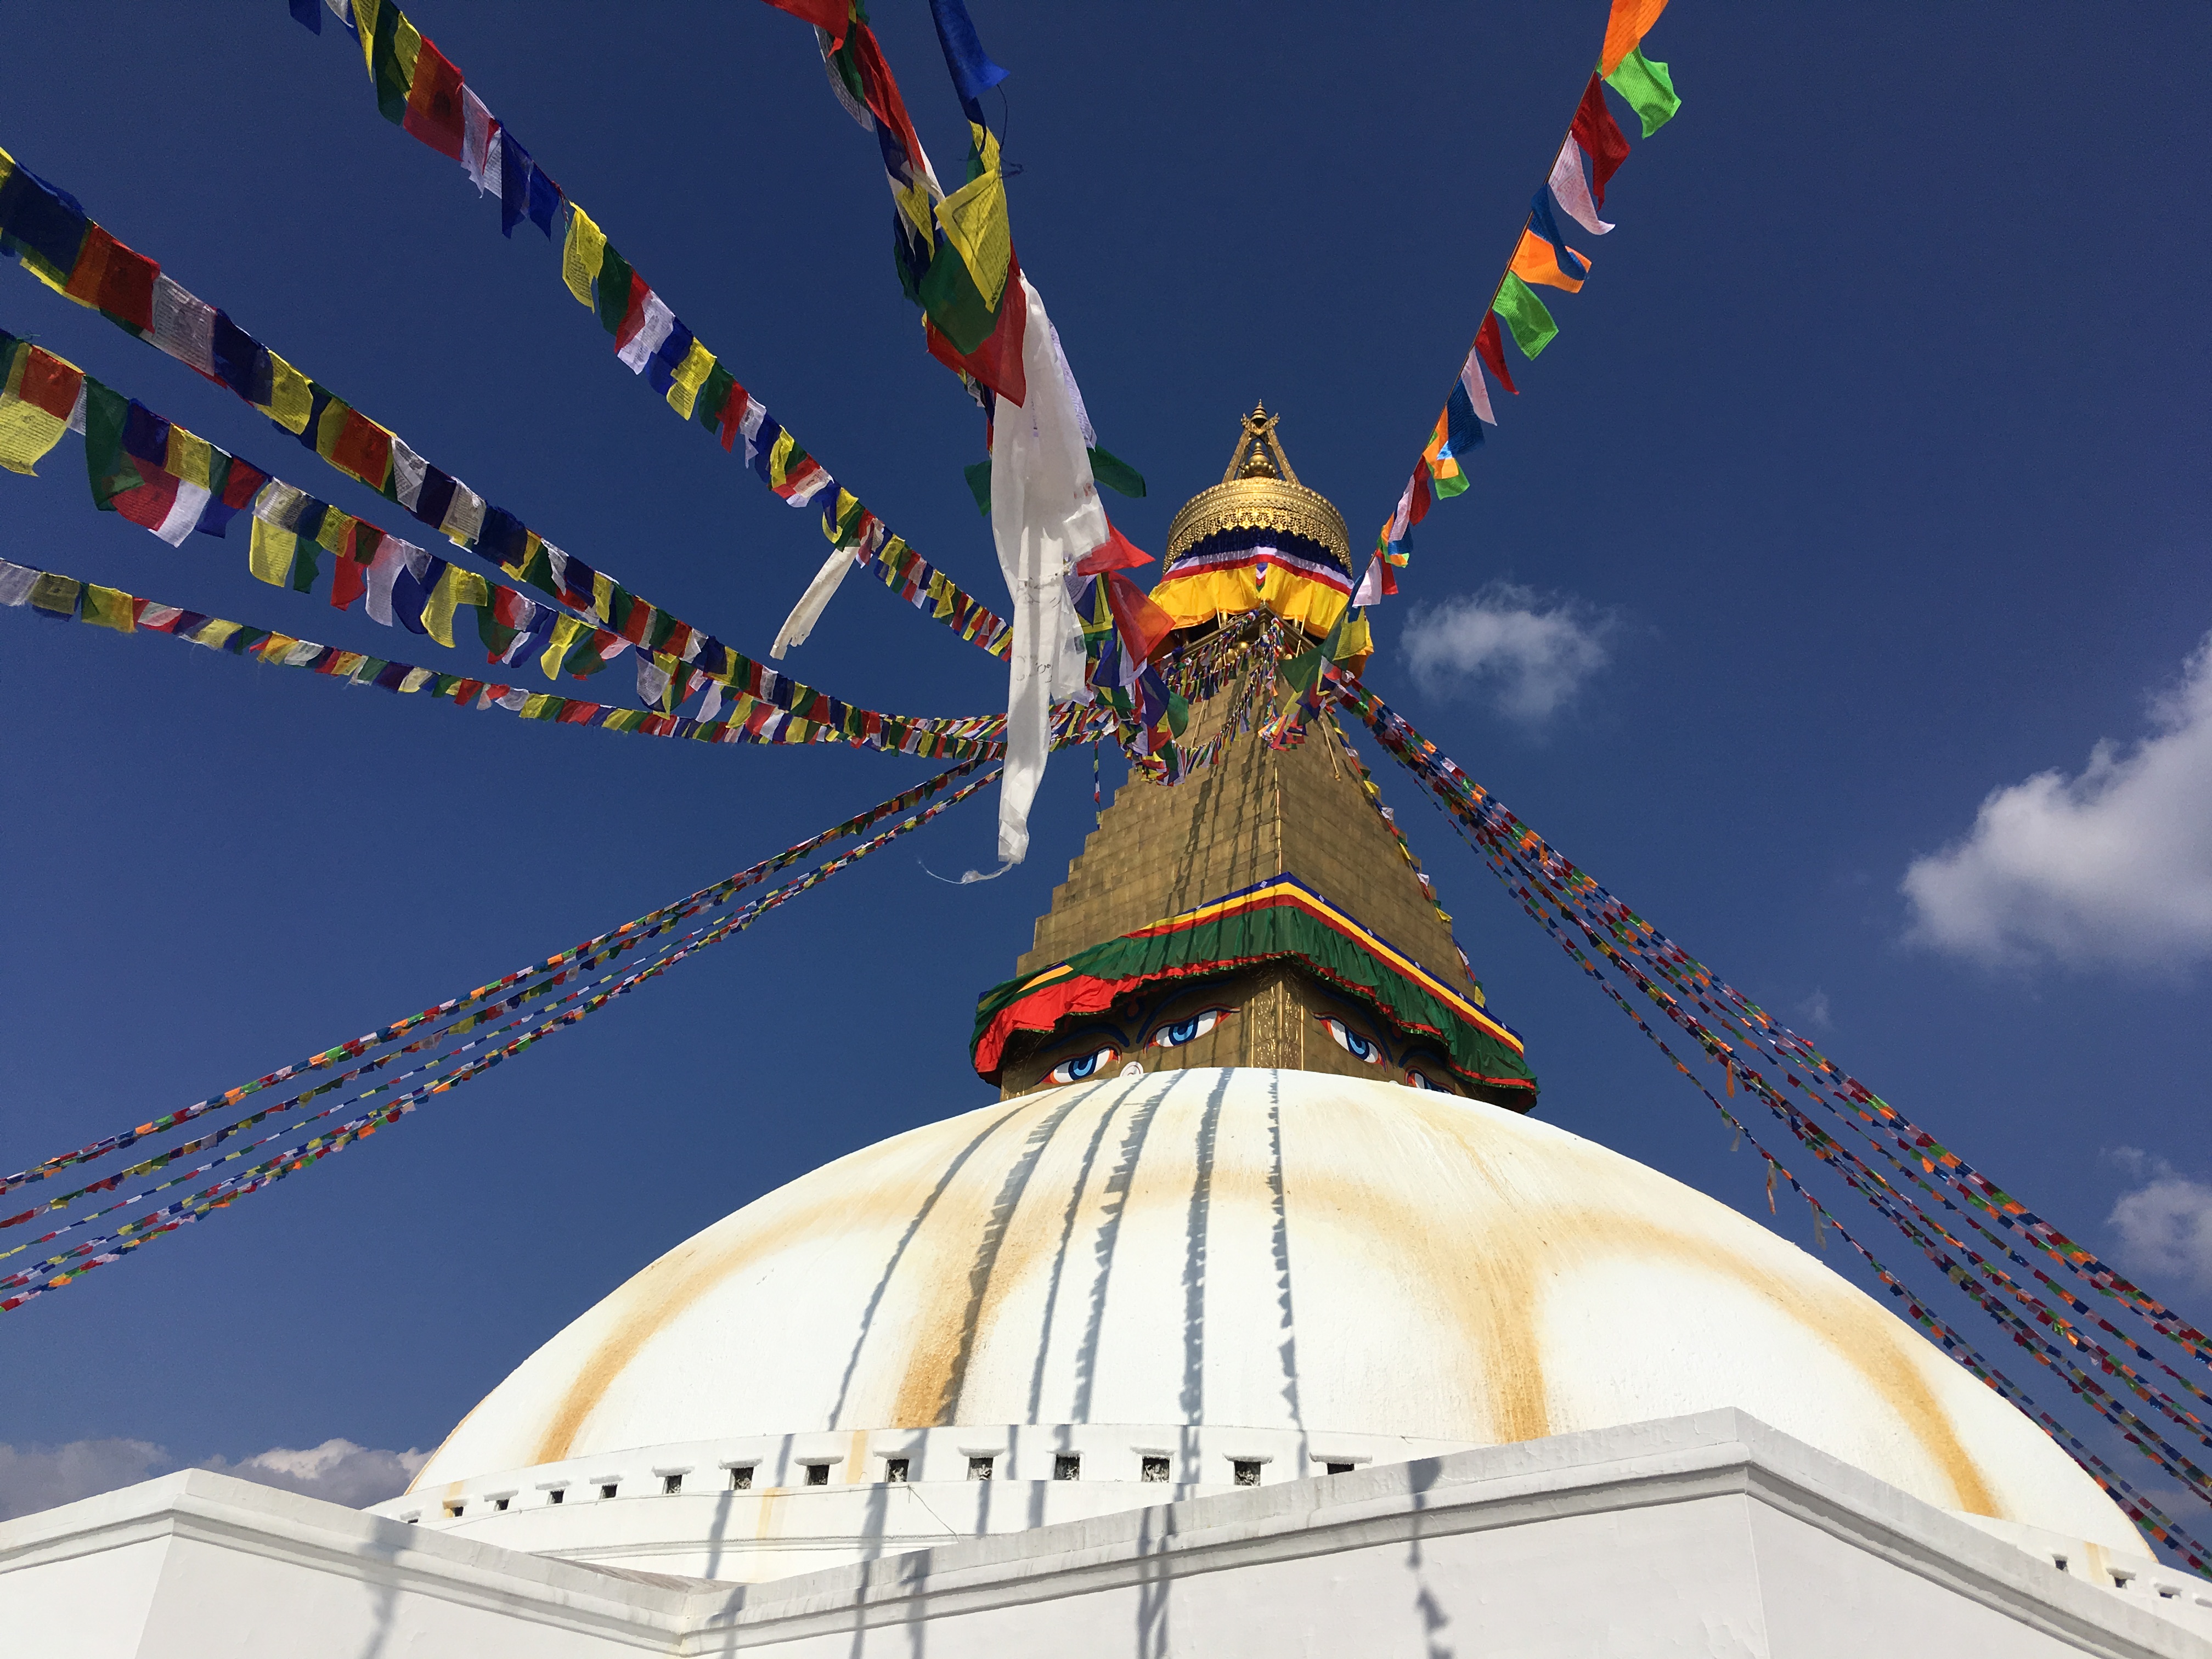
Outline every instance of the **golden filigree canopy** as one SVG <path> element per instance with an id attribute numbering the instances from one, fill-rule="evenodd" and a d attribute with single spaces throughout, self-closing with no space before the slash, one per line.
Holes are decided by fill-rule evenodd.
<path id="1" fill-rule="evenodd" d="M 1291 533 L 1320 544 L 1349 565 L 1349 535 L 1340 514 L 1323 495 L 1299 483 L 1274 430 L 1279 419 L 1259 405 L 1243 419 L 1243 431 L 1221 483 L 1201 491 L 1185 504 L 1172 520 L 1164 563 L 1170 566 L 1178 556 L 1207 537 L 1231 529 L 1267 529 Z"/>

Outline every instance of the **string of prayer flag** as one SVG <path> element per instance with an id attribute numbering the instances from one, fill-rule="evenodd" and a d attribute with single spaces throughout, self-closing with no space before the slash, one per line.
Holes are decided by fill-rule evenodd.
<path id="1" fill-rule="evenodd" d="M 302 374 L 228 319 L 161 273 L 158 264 L 121 246 L 85 214 L 76 200 L 0 153 L 0 252 L 14 256 L 45 284 L 228 387 L 336 469 L 398 503 L 418 520 L 535 587 L 589 614 L 598 631 L 658 650 L 710 643 L 712 636 L 547 541 L 520 520 L 424 459 L 400 437 Z M 931 617 L 1003 657 L 1006 625 L 895 538 L 874 535 L 857 502 L 840 489 L 824 529 L 834 544 L 880 566 L 885 584 L 901 592 L 916 584 L 929 594 Z M 137 308 L 139 288 L 151 289 L 146 307 L 123 313 L 108 307 L 112 286 L 88 271 L 130 262 L 156 274 L 124 295 Z"/>
<path id="2" fill-rule="evenodd" d="M 432 698 L 483 711 L 501 708 L 521 719 L 708 743 L 783 744 L 830 743 L 933 758 L 993 758 L 1003 751 L 1003 715 L 947 720 L 911 719 L 848 708 L 844 721 L 795 713 L 740 690 L 720 719 L 704 720 L 615 707 L 447 673 L 210 617 L 58 573 L 0 560 L 0 607 L 21 607 L 52 620 L 81 622 L 124 633 L 170 634 L 194 644 L 276 666 L 299 669 L 346 683 L 405 694 L 428 692 Z M 1070 709 L 1058 716 L 1064 726 L 1080 719 Z"/>
<path id="3" fill-rule="evenodd" d="M 795 508 L 821 501 L 819 520 L 823 536 L 863 569 L 879 562 L 885 586 L 902 592 L 917 583 L 931 598 L 925 613 L 995 656 L 1006 653 L 1006 624 L 895 534 L 787 429 L 617 248 L 594 219 L 564 191 L 483 103 L 463 75 L 391 0 L 336 0 L 330 9 L 359 43 L 380 112 L 423 143 L 459 163 L 478 191 L 499 202 L 504 234 L 528 218 L 559 246 L 563 285 L 597 318 L 618 361 L 646 382 L 681 419 L 712 432 L 732 454 L 742 439 L 745 465 L 773 493 Z"/>
<path id="4" fill-rule="evenodd" d="M 258 580 L 302 592 L 317 592 L 325 558 L 331 561 L 330 603 L 343 611 L 359 599 L 372 618 L 453 647 L 456 611 L 472 607 L 488 663 L 513 665 L 533 660 L 548 680 L 598 673 L 639 638 L 639 696 L 664 721 L 704 689 L 696 725 L 725 719 L 725 696 L 781 709 L 862 738 L 877 721 L 916 722 L 875 714 L 779 673 L 708 637 L 635 605 L 623 613 L 623 633 L 599 625 L 599 615 L 623 610 L 617 585 L 541 542 L 520 568 L 559 602 L 544 605 L 326 505 L 105 386 L 64 361 L 0 331 L 0 361 L 9 367 L 0 389 L 0 431 L 31 401 L 18 387 L 36 383 L 53 406 L 70 401 L 69 425 L 83 431 L 93 500 L 179 546 L 194 532 L 223 538 L 240 512 L 251 513 L 247 568 Z M 928 731 L 958 739 L 995 734 L 1003 715 L 920 722 Z M 554 699 L 593 710 L 604 705 Z"/>
<path id="5" fill-rule="evenodd" d="M 0 1299 L 0 1312 L 13 1311 L 48 1291 L 72 1283 L 94 1268 L 112 1264 L 147 1243 L 189 1225 L 396 1123 L 435 1097 L 483 1074 L 550 1035 L 568 1028 L 702 950 L 747 928 L 760 917 L 987 787 L 996 776 L 995 771 L 981 775 L 954 793 L 864 842 L 850 851 L 752 901 L 661 958 L 636 970 L 577 1006 L 540 1020 L 521 1035 L 434 1082 L 423 1084 L 325 1133 L 316 1135 L 184 1199 L 173 1200 L 64 1253 L 58 1261 L 11 1277 L 6 1283 L 23 1287 Z"/>
<path id="6" fill-rule="evenodd" d="M 1397 592 L 1394 570 L 1410 560 L 1413 534 L 1435 501 L 1462 493 L 1468 486 L 1464 459 L 1483 440 L 1480 422 L 1497 423 L 1484 374 L 1486 369 L 1510 393 L 1516 393 L 1502 351 L 1501 322 L 1524 357 L 1533 360 L 1559 335 L 1558 323 L 1536 290 L 1542 286 L 1577 293 L 1589 276 L 1589 261 L 1561 235 L 1560 215 L 1596 236 L 1614 228 L 1598 216 L 1608 181 L 1631 149 L 1606 102 L 1603 88 L 1610 86 L 1638 116 L 1647 137 L 1680 107 L 1667 64 L 1647 59 L 1639 44 L 1664 9 L 1665 0 L 1613 0 L 1601 61 L 1585 87 L 1544 184 L 1539 187 L 1450 393 L 1390 517 L 1384 522 L 1354 603 L 1368 605 Z"/>
<path id="7" fill-rule="evenodd" d="M 910 811 L 981 763 L 970 759 L 715 883 L 483 985 L 182 1109 L 0 1179 L 0 1194 L 43 1180 L 62 1170 L 79 1165 L 294 1079 L 358 1058 L 426 1024 L 507 993 L 512 988 L 540 975 L 560 975 L 624 941 L 651 938 L 836 841 L 860 833 L 889 817 Z M 0 1225 L 27 1219 L 28 1212 Z"/>
<path id="8" fill-rule="evenodd" d="M 2212 1503 L 2212 1477 L 2175 1443 L 2178 1437 L 2212 1447 L 2212 1431 L 2127 1358 L 2131 1353 L 2198 1400 L 2212 1399 L 2199 1382 L 2174 1370 L 2021 1253 L 2038 1251 L 2105 1297 L 2121 1303 L 2199 1364 L 2212 1364 L 2212 1341 L 1943 1146 L 1678 946 L 1540 838 L 1363 684 L 1332 673 L 1332 691 L 1356 710 L 1382 744 L 1422 781 L 1509 890 L 1740 1131 L 1742 1127 L 1600 969 L 1596 958 L 1637 988 L 1723 1070 L 1729 1092 L 1743 1085 L 1817 1158 L 1890 1221 L 1962 1292 L 2172 1479 Z M 2036 1416 L 2152 1536 L 2183 1550 L 2193 1565 L 2212 1565 L 2199 1547 L 2099 1462 L 2045 1412 Z M 1811 1204 L 1820 1227 L 1834 1226 L 1923 1325 L 1936 1333 L 1918 1302 L 1761 1147 L 1761 1157 Z M 1863 1142 L 1893 1173 L 1887 1177 L 1850 1146 L 1820 1126 L 1785 1089 L 1797 1090 Z M 1947 1332 L 1938 1339 L 1978 1376 L 2028 1410 L 2033 1403 Z M 1957 1232 L 1911 1195 L 1915 1189 L 1956 1218 Z M 2142 1401 L 2172 1426 L 2163 1430 L 2128 1405 L 2123 1395 Z M 1975 1233 L 1989 1249 L 1969 1244 L 1960 1232 Z M 2100 1342 L 2091 1328 L 2113 1337 L 2117 1347 Z"/>

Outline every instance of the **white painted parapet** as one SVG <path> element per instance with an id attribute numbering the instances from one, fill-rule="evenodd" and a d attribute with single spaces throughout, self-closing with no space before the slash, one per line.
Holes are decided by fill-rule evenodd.
<path id="1" fill-rule="evenodd" d="M 772 1650 L 781 1659 L 987 1659 L 1044 1651 L 1056 1659 L 1171 1659 L 1246 1653 L 1437 1654 L 1760 1659 L 1864 1659 L 1869 1654 L 2212 1659 L 2212 1586 L 2138 1558 L 2122 1584 L 2099 1584 L 2046 1559 L 2047 1538 L 2007 1541 L 1730 1409 L 1296 1480 L 982 1538 L 755 1585 L 721 1584 L 556 1561 L 195 1471 L 0 1525 L 0 1647 L 13 1659 L 296 1659 L 306 1654 L 398 1659 L 607 1659 L 643 1653 L 708 1656 Z"/>

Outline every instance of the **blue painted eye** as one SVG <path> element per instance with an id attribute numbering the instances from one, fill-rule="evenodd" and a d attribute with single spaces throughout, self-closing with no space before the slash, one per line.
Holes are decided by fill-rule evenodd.
<path id="1" fill-rule="evenodd" d="M 1117 1056 L 1118 1050 L 1108 1045 L 1080 1057 L 1062 1061 L 1048 1073 L 1048 1081 L 1059 1084 L 1066 1084 L 1085 1079 L 1098 1073 Z"/>
<path id="2" fill-rule="evenodd" d="M 1451 1092 L 1433 1081 L 1419 1071 L 1408 1068 L 1406 1081 L 1408 1085 L 1419 1090 L 1443 1092 Z"/>
<path id="3" fill-rule="evenodd" d="M 1366 1063 L 1379 1066 L 1383 1063 L 1382 1054 L 1376 1043 L 1349 1028 L 1340 1018 L 1328 1015 L 1316 1015 L 1316 1018 L 1328 1030 L 1335 1041 L 1356 1058 Z"/>
<path id="4" fill-rule="evenodd" d="M 1151 1045 L 1168 1049 L 1181 1047 L 1213 1030 L 1222 1020 L 1236 1011 L 1227 1007 L 1214 1007 L 1200 1012 L 1183 1019 L 1158 1028 L 1151 1039 Z"/>

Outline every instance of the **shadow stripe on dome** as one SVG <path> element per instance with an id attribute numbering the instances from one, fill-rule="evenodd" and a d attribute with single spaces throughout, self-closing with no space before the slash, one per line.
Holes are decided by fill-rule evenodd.
<path id="1" fill-rule="evenodd" d="M 1021 1112 L 1019 1107 L 997 1116 L 951 1160 L 933 1188 L 908 1223 L 868 1299 L 827 1421 L 830 1429 L 838 1427 L 857 1367 L 884 1297 L 910 1245 L 950 1186 L 975 1152 L 1001 1127 Z"/>
<path id="2" fill-rule="evenodd" d="M 1232 1073 L 1224 1069 L 1208 1096 L 1196 1129 L 1192 1192 L 1186 1219 L 1185 1235 L 1183 1348 L 1185 1370 L 1179 1401 L 1188 1423 L 1201 1423 L 1204 1413 L 1205 1301 L 1211 1192 L 1223 1108 Z"/>
<path id="3" fill-rule="evenodd" d="M 1064 1213 L 1060 1237 L 1054 1250 L 1040 1325 L 1040 1336 L 1030 1386 L 1026 1421 L 1037 1422 L 1041 1418 L 1044 1382 L 1056 1319 L 1057 1304 L 1068 1249 L 1073 1237 L 1077 1220 L 1105 1133 L 1120 1109 L 1135 1091 L 1133 1085 L 1103 1112 L 1085 1148 Z"/>
<path id="4" fill-rule="evenodd" d="M 1077 1423 L 1088 1423 L 1097 1364 L 1119 1230 L 1146 1138 L 1161 1105 L 1182 1081 L 1196 1078 L 1194 1072 L 1181 1072 L 1150 1074 L 1152 1079 L 1164 1079 L 1158 1091 L 1133 1113 L 1121 1146 L 1117 1164 L 1104 1186 L 1103 1216 L 1093 1249 L 1098 1271 L 1093 1282 L 1088 1322 L 1076 1358 L 1077 1383 L 1071 1418 Z"/>
<path id="5" fill-rule="evenodd" d="M 943 1382 L 933 1421 L 939 1427 L 956 1423 L 986 1303 L 1014 1214 L 1021 1204 L 1038 1163 L 1062 1124 L 1079 1106 L 1086 1103 L 1107 1085 L 1103 1083 L 1047 1110 L 1026 1136 L 1021 1152 L 1008 1167 L 980 1235 L 968 1277 L 968 1297 L 962 1313 L 958 1342 Z"/>

